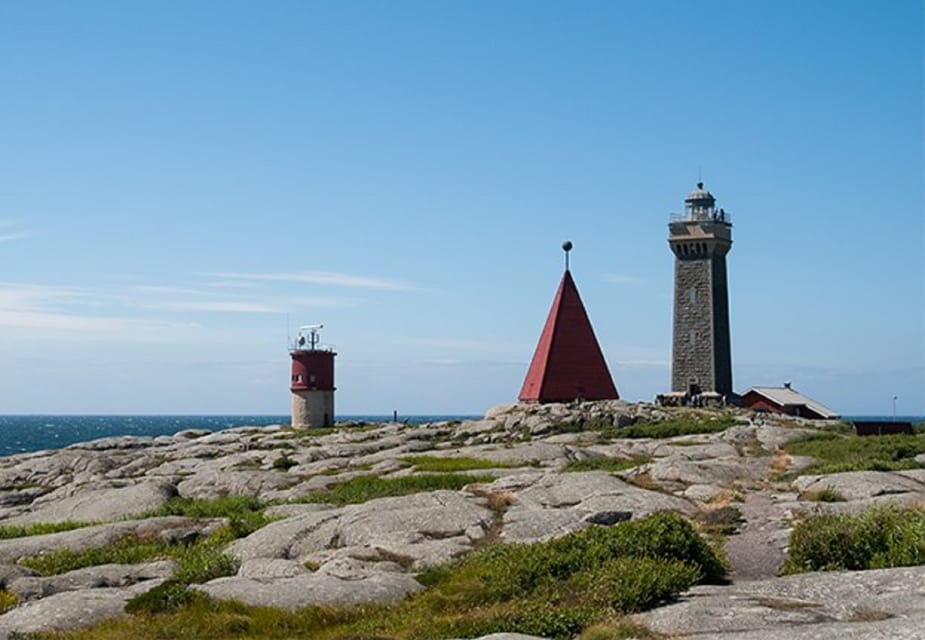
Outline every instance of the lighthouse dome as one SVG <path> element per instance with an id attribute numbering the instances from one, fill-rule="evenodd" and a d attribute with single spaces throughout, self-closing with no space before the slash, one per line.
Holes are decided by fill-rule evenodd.
<path id="1" fill-rule="evenodd" d="M 703 206 L 712 207 L 715 203 L 715 198 L 711 193 L 703 188 L 703 182 L 698 182 L 696 186 L 685 198 L 685 203 L 696 206 Z"/>

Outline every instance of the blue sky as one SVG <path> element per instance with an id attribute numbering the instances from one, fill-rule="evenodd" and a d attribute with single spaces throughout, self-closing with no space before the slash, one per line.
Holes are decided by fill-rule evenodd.
<path id="1" fill-rule="evenodd" d="M 338 413 L 472 413 L 515 400 L 563 268 L 560 243 L 573 240 L 573 272 L 621 394 L 627 400 L 648 400 L 669 386 L 672 270 L 666 223 L 701 174 L 734 222 L 734 246 L 728 260 L 735 388 L 784 382 L 845 414 L 889 414 L 896 394 L 900 413 L 925 415 L 925 195 L 923 191 L 923 9 L 920 2 L 658 2 L 54 2 L 0 4 L 0 413 L 287 413 L 287 324 L 325 323 L 323 339 L 337 347 Z"/>

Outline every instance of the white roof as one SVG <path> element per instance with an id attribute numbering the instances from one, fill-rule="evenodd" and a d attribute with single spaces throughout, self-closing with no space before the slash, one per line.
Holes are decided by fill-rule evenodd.
<path id="1" fill-rule="evenodd" d="M 746 393 L 753 391 L 767 398 L 773 402 L 781 406 L 795 406 L 804 405 L 811 410 L 824 418 L 830 419 L 840 417 L 837 413 L 828 408 L 788 387 L 752 387 Z"/>

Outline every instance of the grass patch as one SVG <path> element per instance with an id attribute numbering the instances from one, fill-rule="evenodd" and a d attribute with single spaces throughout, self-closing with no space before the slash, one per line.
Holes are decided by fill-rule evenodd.
<path id="1" fill-rule="evenodd" d="M 621 472 L 651 461 L 651 456 L 639 456 L 629 460 L 619 460 L 608 458 L 595 458 L 583 460 L 571 461 L 562 469 L 566 472 L 577 472 L 601 470 L 611 472 Z"/>
<path id="2" fill-rule="evenodd" d="M 722 563 L 684 517 L 664 513 L 610 527 L 592 527 L 556 540 L 535 544 L 496 545 L 424 572 L 420 579 L 428 588 L 397 604 L 335 607 L 312 606 L 294 612 L 214 601 L 200 595 L 190 595 L 180 586 L 168 585 L 129 607 L 141 614 L 103 622 L 90 630 L 76 630 L 54 636 L 74 640 L 157 639 L 181 637 L 187 640 L 258 638 L 264 640 L 304 637 L 316 640 L 379 639 L 400 640 L 434 640 L 453 637 L 472 637 L 499 632 L 519 632 L 563 640 L 584 633 L 583 640 L 621 640 L 628 637 L 657 638 L 646 629 L 618 621 L 621 614 L 641 610 L 669 601 L 698 581 L 720 581 L 726 571 Z"/>
<path id="3" fill-rule="evenodd" d="M 15 594 L 9 592 L 4 589 L 0 589 L 0 614 L 2 614 L 18 605 L 20 600 Z"/>
<path id="4" fill-rule="evenodd" d="M 231 538 L 226 531 L 220 530 L 211 536 L 190 545 L 174 544 L 163 541 L 127 536 L 108 546 L 77 551 L 63 549 L 47 552 L 40 555 L 20 559 L 18 564 L 32 569 L 44 576 L 56 575 L 83 568 L 105 564 L 136 564 L 158 560 L 172 559 L 177 563 L 173 578 L 184 583 L 198 583 L 236 573 L 239 563 L 233 558 L 220 551 Z"/>
<path id="5" fill-rule="evenodd" d="M 859 514 L 830 515 L 826 514 L 814 515 L 797 524 L 791 533 L 789 555 L 781 570 L 781 574 L 834 570 L 861 570 L 925 564 L 925 508 L 900 508 L 888 506 L 871 508 Z"/>
<path id="6" fill-rule="evenodd" d="M 77 569 L 111 563 L 124 564 L 135 564 L 169 557 L 170 544 L 162 541 L 148 540 L 127 536 L 108 546 L 77 551 L 62 549 L 47 552 L 40 555 L 20 559 L 18 564 L 34 570 L 43 576 L 56 575 Z"/>
<path id="7" fill-rule="evenodd" d="M 263 512 L 265 505 L 255 497 L 242 495 L 229 495 L 210 499 L 200 499 L 175 497 L 159 508 L 146 512 L 142 517 L 181 516 L 196 518 L 228 518 L 227 533 L 233 539 L 246 536 L 272 521 Z"/>
<path id="8" fill-rule="evenodd" d="M 476 476 L 442 473 L 434 473 L 391 478 L 383 478 L 376 476 L 365 476 L 354 478 L 329 488 L 297 499 L 296 502 L 345 504 L 361 503 L 377 498 L 407 495 L 438 490 L 459 490 L 467 485 L 475 483 L 490 483 L 496 479 L 491 476 Z"/>
<path id="9" fill-rule="evenodd" d="M 480 469 L 503 468 L 513 468 L 527 466 L 523 464 L 498 462 L 486 459 L 469 457 L 448 457 L 421 455 L 417 456 L 407 456 L 399 459 L 412 465 L 415 471 L 422 472 L 455 472 Z"/>
<path id="10" fill-rule="evenodd" d="M 54 523 L 36 523 L 25 525 L 4 525 L 0 526 L 0 539 L 8 539 L 26 537 L 61 532 L 92 526 L 99 523 L 91 522 L 66 521 Z"/>
<path id="11" fill-rule="evenodd" d="M 784 447 L 790 455 L 810 456 L 819 460 L 819 462 L 803 470 L 802 474 L 820 475 L 850 471 L 892 471 L 925 467 L 912 458 L 925 452 L 925 435 L 859 436 L 824 432 L 809 435 L 785 444 Z"/>
<path id="12" fill-rule="evenodd" d="M 176 564 L 173 579 L 182 584 L 198 583 L 236 573 L 239 563 L 221 550 L 232 540 L 248 535 L 268 523 L 270 519 L 263 513 L 263 503 L 251 496 L 224 496 L 210 500 L 175 497 L 159 508 L 146 512 L 142 517 L 181 516 L 196 518 L 227 518 L 228 522 L 208 536 L 187 544 L 172 543 L 154 538 L 126 536 L 107 546 L 77 551 L 62 549 L 23 559 L 18 562 L 46 576 L 55 575 L 82 568 L 104 564 L 135 564 L 172 558 Z"/>

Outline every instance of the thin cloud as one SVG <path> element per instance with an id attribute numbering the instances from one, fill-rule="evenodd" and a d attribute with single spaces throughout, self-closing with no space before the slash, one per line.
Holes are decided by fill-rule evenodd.
<path id="1" fill-rule="evenodd" d="M 274 273 L 247 273 L 225 272 L 200 274 L 206 277 L 220 278 L 227 280 L 277 282 L 320 284 L 318 285 L 393 291 L 416 291 L 416 287 L 407 282 L 377 277 L 322 271 L 308 271 L 306 272 Z"/>
<path id="2" fill-rule="evenodd" d="M 262 302 L 239 300 L 204 301 L 167 301 L 145 305 L 146 308 L 175 312 L 209 312 L 232 313 L 269 314 L 285 314 L 292 308 L 343 307 L 354 306 L 357 302 L 351 299 L 314 297 L 289 300 L 274 300 Z"/>
<path id="3" fill-rule="evenodd" d="M 392 341 L 398 344 L 434 348 L 467 351 L 492 352 L 501 352 L 522 351 L 528 348 L 527 343 L 470 339 L 446 338 L 436 337 L 438 338 L 397 338 Z"/>
<path id="4" fill-rule="evenodd" d="M 34 234 L 30 232 L 23 231 L 21 232 L 15 232 L 3 234 L 0 234 L 0 243 L 8 242 L 21 239 L 27 238 Z"/>
<path id="5" fill-rule="evenodd" d="M 0 243 L 9 242 L 32 237 L 37 233 L 33 230 L 22 228 L 21 224 L 14 220 L 6 219 L 0 219 Z"/>
<path id="6" fill-rule="evenodd" d="M 158 322 L 133 318 L 90 316 L 37 310 L 19 311 L 0 310 L 0 327 L 55 332 L 56 336 L 67 335 L 72 339 L 78 335 L 122 341 L 157 341 L 202 328 L 197 323 L 180 323 Z"/>

